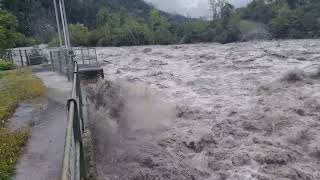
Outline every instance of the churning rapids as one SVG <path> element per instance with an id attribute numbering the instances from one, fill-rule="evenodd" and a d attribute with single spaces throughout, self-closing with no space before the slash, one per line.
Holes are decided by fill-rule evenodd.
<path id="1" fill-rule="evenodd" d="M 106 74 L 106 79 L 85 88 L 90 91 L 92 103 L 90 108 L 91 126 L 96 146 L 97 167 L 99 179 L 122 180 L 130 179 L 135 180 L 164 179 L 163 180 L 215 179 L 248 180 L 252 179 L 267 180 L 271 179 L 320 180 L 320 40 L 289 40 L 287 41 L 274 41 L 235 43 L 223 45 L 217 44 L 207 44 L 105 48 L 97 48 L 98 56 Z"/>

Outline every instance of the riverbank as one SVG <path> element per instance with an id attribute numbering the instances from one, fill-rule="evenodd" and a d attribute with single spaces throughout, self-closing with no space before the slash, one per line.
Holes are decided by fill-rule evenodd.
<path id="1" fill-rule="evenodd" d="M 31 71 L 19 70 L 11 70 L 9 71 L 1 71 L 0 74 L 0 136 L 0 179 L 9 179 L 14 174 L 15 168 L 14 168 L 23 147 L 27 141 L 29 133 L 29 129 L 27 127 L 15 128 L 10 127 L 8 121 L 18 106 L 20 102 L 33 99 L 33 98 L 40 97 L 45 95 L 46 89 L 41 80 L 36 77 L 32 75 Z"/>

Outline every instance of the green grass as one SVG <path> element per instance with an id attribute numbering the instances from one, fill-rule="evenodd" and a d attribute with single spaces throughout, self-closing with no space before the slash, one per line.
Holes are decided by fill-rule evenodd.
<path id="1" fill-rule="evenodd" d="M 13 131 L 7 128 L 6 129 L 6 124 L 11 115 L 13 114 L 20 101 L 26 100 L 45 95 L 46 89 L 42 82 L 37 78 L 29 71 L 23 70 L 11 70 L 9 71 L 0 71 L 0 180 L 9 180 L 15 171 L 15 165 L 19 157 L 22 148 L 26 142 L 28 137 L 28 130 L 24 129 Z"/>

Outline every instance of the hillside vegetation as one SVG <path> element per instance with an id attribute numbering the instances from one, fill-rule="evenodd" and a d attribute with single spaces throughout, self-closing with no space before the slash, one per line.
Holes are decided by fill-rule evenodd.
<path id="1" fill-rule="evenodd" d="M 208 8 L 213 10 L 213 20 L 195 19 L 186 18 L 179 15 L 173 15 L 158 10 L 141 0 L 92 0 L 88 1 L 74 0 L 67 0 L 66 5 L 67 14 L 70 25 L 71 41 L 73 46 L 111 46 L 188 43 L 207 42 L 216 42 L 225 43 L 255 39 L 286 38 L 318 38 L 320 35 L 320 2 L 317 0 L 254 0 L 245 7 L 236 9 L 225 0 L 219 0 L 220 4 L 215 0 L 208 0 Z M 22 46 L 27 46 L 38 43 L 49 43 L 53 46 L 58 45 L 54 12 L 52 1 L 42 0 L 32 0 L 28 1 L 12 0 L 2 0 L 1 4 L 0 19 L 1 24 L 0 29 L 1 33 L 0 38 L 0 48 L 4 48 Z"/>

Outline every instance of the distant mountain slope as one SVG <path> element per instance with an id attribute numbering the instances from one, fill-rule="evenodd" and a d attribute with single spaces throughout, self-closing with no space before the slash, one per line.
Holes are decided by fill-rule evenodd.
<path id="1" fill-rule="evenodd" d="M 153 7 L 144 1 L 142 0 L 85 0 L 87 1 L 79 0 L 71 0 L 66 2 L 68 18 L 71 23 L 75 23 L 79 22 L 84 24 L 90 27 L 94 27 L 96 23 L 95 20 L 96 15 L 100 8 L 105 7 L 109 9 L 111 13 L 117 13 L 121 12 L 134 16 L 145 19 L 149 19 L 149 12 Z M 174 22 L 180 23 L 185 22 L 187 18 L 183 16 L 179 15 L 173 15 L 165 12 L 161 12 L 162 15 L 165 16 Z"/>
<path id="2" fill-rule="evenodd" d="M 56 25 L 53 2 L 52 0 L 0 0 L 0 9 L 3 9 L 7 10 L 16 16 L 19 22 L 18 27 L 18 31 L 28 36 L 35 36 L 44 41 L 48 41 L 56 34 Z M 68 22 L 71 23 L 80 23 L 84 24 L 91 29 L 96 29 L 96 16 L 99 9 L 105 7 L 110 11 L 110 14 L 115 13 L 122 13 L 148 20 L 149 16 L 149 12 L 153 7 L 142 0 L 65 0 Z M 172 15 L 168 13 L 162 12 L 160 13 L 165 16 L 173 22 L 181 23 L 188 19 L 180 15 Z"/>

